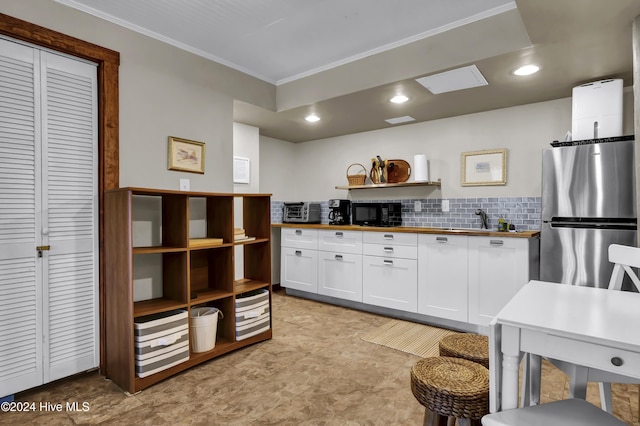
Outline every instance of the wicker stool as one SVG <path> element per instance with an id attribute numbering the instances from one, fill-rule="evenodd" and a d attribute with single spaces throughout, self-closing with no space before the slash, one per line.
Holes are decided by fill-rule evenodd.
<path id="1" fill-rule="evenodd" d="M 444 357 L 430 357 L 417 362 L 411 369 L 411 387 L 413 395 L 425 408 L 424 426 L 446 426 L 450 417 L 457 419 L 457 425 L 480 426 L 482 416 L 488 413 L 489 397 L 489 371 L 480 364 L 460 358 Z"/>
<path id="2" fill-rule="evenodd" d="M 489 344 L 488 337 L 482 335 L 463 333 L 459 334 L 451 334 L 441 339 L 439 343 L 439 352 L 440 356 L 452 357 L 466 359 L 480 364 L 489 369 Z"/>

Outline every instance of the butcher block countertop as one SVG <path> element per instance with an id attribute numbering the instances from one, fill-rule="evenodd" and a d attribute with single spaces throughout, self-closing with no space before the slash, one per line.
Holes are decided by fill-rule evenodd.
<path id="1" fill-rule="evenodd" d="M 327 230 L 367 231 L 368 232 L 396 232 L 426 234 L 461 235 L 466 236 L 484 236 L 508 238 L 533 238 L 539 236 L 540 231 L 528 231 L 508 232 L 493 230 L 473 229 L 414 227 L 384 227 L 345 225 L 311 224 L 301 223 L 273 223 L 272 228 L 303 228 Z"/>

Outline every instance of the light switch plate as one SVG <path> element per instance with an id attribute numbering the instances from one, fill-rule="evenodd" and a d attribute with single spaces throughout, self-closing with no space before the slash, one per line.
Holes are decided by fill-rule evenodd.
<path id="1" fill-rule="evenodd" d="M 183 191 L 189 191 L 190 189 L 190 180 L 188 179 L 180 179 L 180 190 Z"/>
<path id="2" fill-rule="evenodd" d="M 421 212 L 421 202 L 420 200 L 416 200 L 414 203 L 414 211 L 417 212 Z"/>
<path id="3" fill-rule="evenodd" d="M 449 200 L 442 200 L 442 204 L 441 208 L 442 212 L 449 212 L 450 209 Z"/>

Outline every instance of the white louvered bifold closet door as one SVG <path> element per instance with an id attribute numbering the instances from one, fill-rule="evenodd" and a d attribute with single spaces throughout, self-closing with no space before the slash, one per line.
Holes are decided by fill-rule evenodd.
<path id="1" fill-rule="evenodd" d="M 44 381 L 47 382 L 98 366 L 99 361 L 98 292 L 98 276 L 97 111 L 97 71 L 95 66 L 49 53 L 41 52 L 43 114 L 42 166 L 42 224 L 43 244 L 51 247 L 44 255 L 45 264 L 43 278 L 43 295 L 45 326 L 44 333 L 45 339 L 44 352 L 45 358 Z"/>
<path id="2" fill-rule="evenodd" d="M 93 65 L 0 39 L 0 178 L 0 397 L 95 367 L 99 360 L 98 292 L 97 110 L 96 69 Z"/>
<path id="3" fill-rule="evenodd" d="M 39 220 L 36 216 L 36 205 L 40 195 L 36 190 L 36 181 L 39 177 L 40 168 L 36 166 L 36 146 L 40 144 L 39 85 L 39 69 L 36 64 L 39 53 L 31 48 L 0 40 L 0 396 L 43 384 L 42 341 L 42 310 L 41 267 L 36 256 L 36 246 L 40 245 Z"/>

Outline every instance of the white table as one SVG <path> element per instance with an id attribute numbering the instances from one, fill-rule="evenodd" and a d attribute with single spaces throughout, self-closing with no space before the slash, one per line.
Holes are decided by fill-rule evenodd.
<path id="1" fill-rule="evenodd" d="M 520 356 L 525 352 L 565 361 L 630 377 L 640 379 L 640 293 L 635 293 L 536 281 L 531 281 L 518 292 L 497 315 L 491 324 L 490 335 L 490 411 L 494 412 L 518 407 L 518 375 Z"/>

